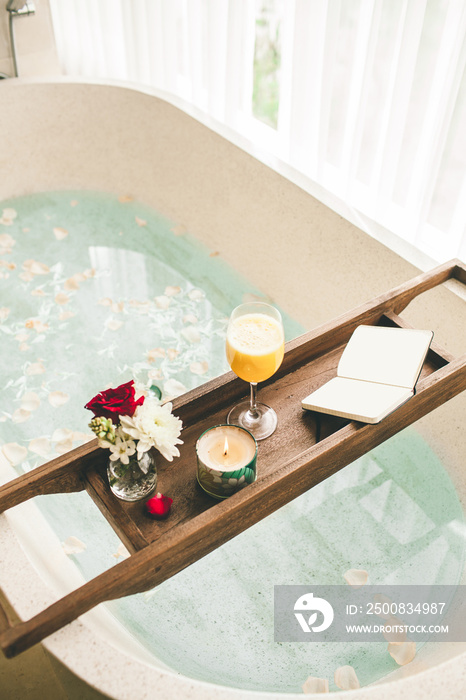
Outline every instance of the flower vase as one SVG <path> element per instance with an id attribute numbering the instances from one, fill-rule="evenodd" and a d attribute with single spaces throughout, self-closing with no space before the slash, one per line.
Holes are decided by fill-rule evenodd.
<path id="1" fill-rule="evenodd" d="M 157 482 L 157 474 L 155 456 L 152 450 L 144 453 L 139 460 L 136 453 L 130 456 L 128 464 L 124 464 L 120 459 L 113 460 L 109 460 L 107 469 L 108 479 L 111 491 L 120 499 L 126 501 L 137 501 L 146 498 L 155 490 Z"/>

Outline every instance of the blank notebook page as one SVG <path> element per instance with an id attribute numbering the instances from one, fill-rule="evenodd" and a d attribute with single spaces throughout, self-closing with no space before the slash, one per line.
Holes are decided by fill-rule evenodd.
<path id="1" fill-rule="evenodd" d="M 412 396 L 412 390 L 403 387 L 388 385 L 383 385 L 344 378 L 336 377 L 315 391 L 309 398 L 312 404 L 320 407 L 324 412 L 342 415 L 359 417 L 363 419 L 376 419 L 390 409 L 395 407 Z"/>
<path id="2" fill-rule="evenodd" d="M 342 355 L 338 367 L 338 376 L 406 387 L 413 388 L 419 374 L 426 353 L 433 335 L 431 331 L 411 329 L 388 328 L 362 325 L 355 330 Z"/>

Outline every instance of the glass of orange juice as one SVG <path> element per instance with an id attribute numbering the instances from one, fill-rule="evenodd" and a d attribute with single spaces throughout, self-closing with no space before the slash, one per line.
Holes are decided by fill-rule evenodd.
<path id="1" fill-rule="evenodd" d="M 277 415 L 271 407 L 257 401 L 257 384 L 271 377 L 281 365 L 284 354 L 284 331 L 280 313 L 274 306 L 261 302 L 253 302 L 240 305 L 233 310 L 228 325 L 226 341 L 226 353 L 228 362 L 235 375 L 250 383 L 250 400 L 241 402 L 228 413 L 227 423 L 243 426 L 252 433 L 257 440 L 264 439 L 273 433 L 277 425 Z"/>

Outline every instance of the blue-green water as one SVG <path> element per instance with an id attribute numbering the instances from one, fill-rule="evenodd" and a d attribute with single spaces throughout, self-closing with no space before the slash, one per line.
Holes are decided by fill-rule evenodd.
<path id="1" fill-rule="evenodd" d="M 2 362 L 0 366 L 0 446 L 21 474 L 90 437 L 87 425 L 90 415 L 82 406 L 101 389 L 134 378 L 140 386 L 160 385 L 166 397 L 181 393 L 226 370 L 224 341 L 227 317 L 232 308 L 246 299 L 263 296 L 257 289 L 187 234 L 181 225 L 136 202 L 90 192 L 56 192 L 13 199 L 0 205 L 0 333 Z M 147 648 L 172 668 L 192 677 L 240 688 L 298 692 L 309 675 L 328 678 L 332 690 L 334 669 L 345 664 L 353 665 L 362 685 L 375 681 L 397 667 L 384 644 L 278 644 L 273 642 L 273 587 L 277 584 L 341 584 L 348 568 L 367 569 L 370 583 L 457 583 L 463 567 L 464 543 L 457 526 L 463 517 L 457 495 L 442 464 L 425 441 L 412 429 L 406 430 L 149 593 L 111 602 L 108 607 Z M 82 541 L 86 549 L 70 556 L 87 579 L 117 563 L 119 540 L 85 493 L 35 499 L 62 542 L 72 535 Z M 302 332 L 298 324 L 285 318 L 288 339 Z"/>

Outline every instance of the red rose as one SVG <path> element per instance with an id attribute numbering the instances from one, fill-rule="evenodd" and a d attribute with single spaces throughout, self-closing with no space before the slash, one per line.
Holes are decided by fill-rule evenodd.
<path id="1" fill-rule="evenodd" d="M 100 393 L 84 406 L 85 408 L 91 410 L 95 417 L 101 417 L 110 418 L 115 425 L 119 423 L 120 415 L 125 415 L 132 416 L 139 405 L 143 404 L 144 400 L 144 395 L 135 402 L 135 396 L 134 381 L 132 380 L 114 389 L 109 389 Z"/>

